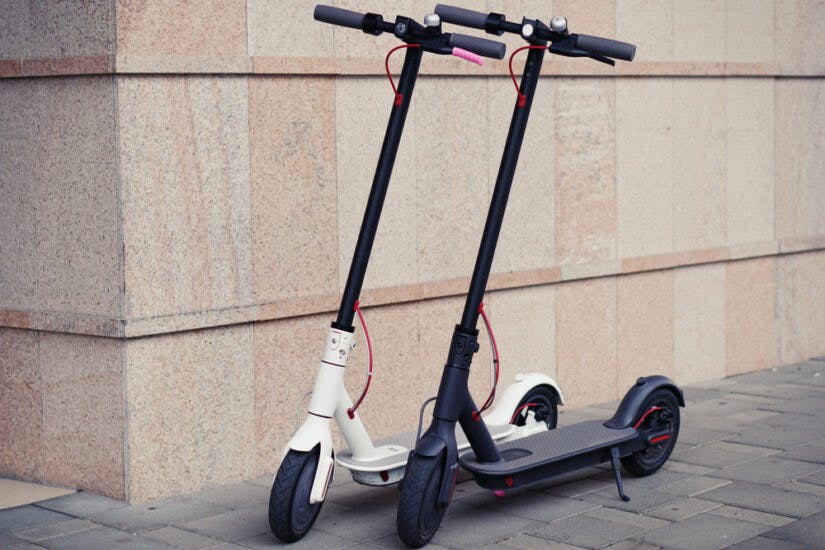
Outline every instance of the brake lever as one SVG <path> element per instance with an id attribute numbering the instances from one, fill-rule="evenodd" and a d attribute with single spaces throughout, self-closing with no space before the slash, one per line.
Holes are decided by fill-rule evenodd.
<path id="1" fill-rule="evenodd" d="M 595 55 L 589 55 L 590 58 L 603 63 L 607 64 L 611 66 L 615 66 L 615 62 L 616 61 L 611 58 L 603 56 Z"/>

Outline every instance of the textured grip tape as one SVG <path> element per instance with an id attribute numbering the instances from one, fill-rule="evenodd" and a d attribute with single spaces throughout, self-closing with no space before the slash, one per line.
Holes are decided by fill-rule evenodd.
<path id="1" fill-rule="evenodd" d="M 635 56 L 636 46 L 631 44 L 618 41 L 589 35 L 579 34 L 576 43 L 577 48 L 587 51 L 593 54 L 632 62 Z"/>
<path id="2" fill-rule="evenodd" d="M 452 47 L 456 47 L 487 57 L 498 59 L 502 59 L 506 52 L 506 45 L 500 42 L 466 35 L 454 33 L 450 35 L 449 44 Z"/>
<path id="3" fill-rule="evenodd" d="M 315 8 L 314 13 L 314 19 L 323 22 L 336 25 L 353 28 L 361 30 L 365 15 L 360 13 L 331 6 L 318 4 Z"/>
<path id="4" fill-rule="evenodd" d="M 488 14 L 453 6 L 438 4 L 435 8 L 435 13 L 441 17 L 442 21 L 449 23 L 472 28 L 485 29 Z"/>

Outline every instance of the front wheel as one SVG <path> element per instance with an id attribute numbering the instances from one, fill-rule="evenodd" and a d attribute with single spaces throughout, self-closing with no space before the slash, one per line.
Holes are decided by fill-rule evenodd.
<path id="1" fill-rule="evenodd" d="M 550 386 L 544 385 L 532 387 L 520 401 L 515 411 L 511 420 L 511 424 L 518 426 L 523 426 L 526 422 L 528 412 L 533 411 L 536 421 L 545 423 L 548 430 L 556 429 L 558 419 L 558 397 L 555 391 Z"/>
<path id="2" fill-rule="evenodd" d="M 413 455 L 406 468 L 397 514 L 397 529 L 400 539 L 411 548 L 418 548 L 428 543 L 433 537 L 439 526 L 447 507 L 438 505 L 438 494 L 445 467 L 445 453 L 435 457 Z"/>
<path id="3" fill-rule="evenodd" d="M 620 459 L 625 470 L 637 476 L 645 476 L 653 474 L 666 462 L 674 447 L 678 436 L 680 424 L 680 413 L 678 401 L 672 391 L 665 389 L 658 389 L 647 398 L 634 419 L 638 430 L 649 433 L 662 433 L 661 440 L 657 442 L 658 437 L 653 440 L 655 443 L 642 450 Z"/>
<path id="4" fill-rule="evenodd" d="M 306 535 L 319 514 L 323 501 L 310 505 L 309 499 L 319 459 L 320 450 L 317 446 L 313 451 L 306 452 L 290 450 L 283 460 L 275 478 L 270 495 L 268 514 L 269 522 L 272 533 L 283 542 L 294 542 Z"/>

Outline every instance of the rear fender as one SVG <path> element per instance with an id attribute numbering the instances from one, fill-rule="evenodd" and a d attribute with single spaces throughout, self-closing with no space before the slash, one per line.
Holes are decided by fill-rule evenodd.
<path id="1" fill-rule="evenodd" d="M 681 407 L 686 406 L 682 390 L 671 380 L 665 376 L 655 375 L 638 379 L 635 385 L 628 390 L 613 417 L 604 423 L 605 427 L 618 429 L 632 427 L 635 419 L 646 399 L 656 390 L 665 389 L 672 391 Z"/>

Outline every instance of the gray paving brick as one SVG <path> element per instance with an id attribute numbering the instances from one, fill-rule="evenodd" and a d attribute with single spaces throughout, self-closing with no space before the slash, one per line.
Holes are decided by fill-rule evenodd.
<path id="1" fill-rule="evenodd" d="M 657 550 L 661 547 L 649 544 L 633 539 L 627 539 L 627 540 L 616 543 L 605 548 L 605 550 Z"/>
<path id="2" fill-rule="evenodd" d="M 274 473 L 272 474 L 267 474 L 250 479 L 244 481 L 244 483 L 250 484 L 271 489 L 274 479 Z M 335 477 L 338 478 L 337 474 Z"/>
<path id="3" fill-rule="evenodd" d="M 780 541 L 759 536 L 744 541 L 728 548 L 731 550 L 812 550 L 809 546 L 784 541 Z"/>
<path id="4" fill-rule="evenodd" d="M 770 527 L 729 518 L 725 518 L 708 514 L 701 514 L 677 523 L 673 523 L 648 532 L 639 538 L 648 543 L 683 550 L 715 550 L 725 548 L 756 536 L 770 529 Z"/>
<path id="5" fill-rule="evenodd" d="M 278 546 L 282 546 L 291 550 L 339 549 L 346 548 L 350 548 L 354 545 L 361 544 L 353 540 L 340 537 L 313 528 L 307 535 L 300 540 L 286 545 L 282 543 L 270 532 L 261 534 L 238 541 L 237 544 L 247 548 L 266 550 L 270 550 L 274 547 Z"/>
<path id="6" fill-rule="evenodd" d="M 96 514 L 120 508 L 127 506 L 127 503 L 91 493 L 80 491 L 75 493 L 54 498 L 37 502 L 35 506 L 59 512 L 80 518 L 89 518 Z"/>
<path id="7" fill-rule="evenodd" d="M 213 547 L 222 543 L 222 541 L 202 535 L 173 527 L 165 527 L 157 530 L 144 532 L 143 536 L 150 539 L 163 542 L 180 549 L 191 550 L 198 550 Z"/>
<path id="8" fill-rule="evenodd" d="M 787 450 L 800 445 L 806 444 L 818 436 L 819 432 L 815 431 L 798 428 L 792 429 L 782 426 L 745 426 L 740 429 L 738 434 L 727 439 L 728 441 L 783 450 Z"/>
<path id="9" fill-rule="evenodd" d="M 523 492 L 508 494 L 503 497 L 497 497 L 490 491 L 486 491 L 461 500 L 460 503 L 482 510 L 491 510 L 528 519 L 550 522 L 586 512 L 600 507 L 600 505 L 578 499 L 554 496 L 543 492 Z"/>
<path id="10" fill-rule="evenodd" d="M 788 491 L 775 487 L 741 481 L 735 481 L 728 485 L 703 493 L 701 498 L 705 499 L 759 511 L 801 518 L 825 509 L 825 497 Z"/>
<path id="11" fill-rule="evenodd" d="M 67 515 L 30 505 L 16 507 L 0 510 L 0 531 L 12 532 L 17 530 L 28 529 L 37 526 L 60 521 L 65 521 L 73 519 L 72 517 Z"/>
<path id="12" fill-rule="evenodd" d="M 802 477 L 798 481 L 805 483 L 820 485 L 825 486 L 825 468 L 810 475 Z"/>
<path id="13" fill-rule="evenodd" d="M 359 509 L 380 510 L 388 512 L 394 511 L 399 499 L 399 490 L 397 486 L 379 487 L 370 487 L 355 483 L 351 483 L 346 485 L 330 488 L 327 495 L 327 500 L 346 507 Z M 463 482 L 462 486 L 468 484 Z M 477 485 L 472 483 L 473 487 Z"/>
<path id="14" fill-rule="evenodd" d="M 471 506 L 458 502 L 450 505 L 441 524 L 447 528 L 442 533 L 440 529 L 433 541 L 442 546 L 464 548 L 493 542 L 507 538 L 511 538 L 527 531 L 540 523 L 531 519 L 508 515 L 488 509 Z M 395 522 L 393 517 L 392 526 L 394 532 Z"/>
<path id="15" fill-rule="evenodd" d="M 780 458 L 784 458 L 821 464 L 825 464 L 825 445 L 815 444 L 808 445 L 802 445 L 788 450 L 779 455 Z"/>
<path id="16" fill-rule="evenodd" d="M 199 518 L 217 515 L 227 511 L 226 507 L 196 500 L 185 496 L 155 503 L 120 507 L 113 510 L 100 512 L 90 516 L 92 521 L 122 530 L 135 532 L 153 530 L 167 526 L 174 525 Z"/>
<path id="17" fill-rule="evenodd" d="M 0 548 L 6 548 L 18 544 L 22 544 L 26 542 L 26 541 L 10 534 L 0 532 Z"/>
<path id="18" fill-rule="evenodd" d="M 4 550 L 41 550 L 45 547 L 39 545 L 35 543 L 25 542 L 20 543 L 22 544 L 16 544 L 12 546 L 4 547 L 3 546 Z"/>
<path id="19" fill-rule="evenodd" d="M 270 490 L 269 488 L 247 483 L 239 483 L 207 489 L 187 496 L 196 500 L 219 505 L 231 509 L 238 509 L 256 505 L 264 505 L 268 503 Z"/>
<path id="20" fill-rule="evenodd" d="M 325 503 L 314 527 L 339 537 L 364 542 L 377 539 L 395 532 L 396 507 L 388 510 L 359 510 L 338 505 L 335 502 Z"/>
<path id="21" fill-rule="evenodd" d="M 712 429 L 707 427 L 706 423 L 701 423 L 698 421 L 693 421 L 685 420 L 680 427 L 680 431 L 677 442 L 677 448 L 687 446 L 705 445 L 717 441 L 723 440 L 736 434 L 732 431 Z"/>
<path id="22" fill-rule="evenodd" d="M 821 469 L 821 465 L 805 462 L 783 459 L 776 456 L 768 456 L 759 458 L 743 463 L 723 468 L 713 475 L 723 479 L 749 481 L 757 483 L 774 484 L 804 477 Z"/>
<path id="23" fill-rule="evenodd" d="M 716 508 L 708 512 L 713 515 L 734 519 L 767 525 L 773 527 L 778 527 L 795 521 L 795 519 L 786 516 L 767 513 L 733 506 L 726 505 L 719 508 Z"/>
<path id="24" fill-rule="evenodd" d="M 807 545 L 813 547 L 825 545 L 825 511 L 824 511 L 781 527 L 776 528 L 764 534 L 763 537 Z"/>
<path id="25" fill-rule="evenodd" d="M 587 548 L 600 548 L 640 534 L 644 532 L 668 524 L 664 521 L 619 511 L 600 509 L 548 524 L 544 524 L 528 532 L 528 534 L 559 542 Z"/>
<path id="26" fill-rule="evenodd" d="M 199 515 L 197 519 L 181 523 L 176 526 L 182 529 L 194 532 L 226 542 L 237 542 L 264 533 L 270 532 L 268 520 L 268 508 L 264 506 L 257 506 L 238 510 L 234 510 L 206 517 Z"/>
<path id="27" fill-rule="evenodd" d="M 681 462 L 670 457 L 663 467 L 663 470 L 672 471 L 693 475 L 706 475 L 718 470 L 718 468 L 700 466 Z"/>
<path id="28" fill-rule="evenodd" d="M 799 492 L 812 494 L 820 496 L 825 496 L 825 486 L 806 483 L 804 483 L 797 481 L 793 481 L 777 485 L 786 490 Z"/>
<path id="29" fill-rule="evenodd" d="M 70 519 L 66 521 L 60 521 L 37 526 L 29 529 L 14 531 L 16 536 L 31 542 L 41 541 L 47 539 L 71 534 L 99 527 L 99 526 L 87 520 L 74 519 Z"/>
<path id="30" fill-rule="evenodd" d="M 811 359 L 814 361 L 818 361 L 825 362 L 825 355 L 821 356 L 814 357 Z"/>
<path id="31" fill-rule="evenodd" d="M 82 550 L 95 549 L 140 550 L 166 550 L 174 547 L 159 541 L 154 541 L 136 534 L 129 533 L 107 527 L 98 528 L 84 531 L 65 536 L 48 539 L 39 543 L 47 548 L 55 550 Z"/>
<path id="32" fill-rule="evenodd" d="M 679 461 L 708 467 L 721 468 L 748 461 L 761 456 L 765 456 L 782 452 L 778 449 L 775 449 L 725 441 L 721 441 L 698 447 L 687 448 L 677 445 L 672 456 Z"/>
<path id="33" fill-rule="evenodd" d="M 731 483 L 731 481 L 712 477 L 700 476 L 683 479 L 667 485 L 661 488 L 662 491 L 670 494 L 693 497 L 706 491 L 720 487 Z"/>
<path id="34" fill-rule="evenodd" d="M 522 534 L 515 537 L 495 542 L 487 547 L 491 550 L 495 548 L 511 548 L 521 550 L 581 550 L 582 547 L 574 546 L 525 534 Z"/>
<path id="35" fill-rule="evenodd" d="M 681 521 L 689 517 L 710 511 L 723 505 L 719 503 L 696 498 L 685 498 L 650 509 L 646 511 L 645 515 L 669 521 Z"/>
<path id="36" fill-rule="evenodd" d="M 605 489 L 611 486 L 611 482 L 597 478 L 589 477 L 571 482 L 549 487 L 545 492 L 556 496 L 571 497 L 580 497 L 586 494 Z"/>
<path id="37" fill-rule="evenodd" d="M 630 497 L 630 501 L 626 502 L 620 498 L 614 485 L 612 488 L 584 495 L 580 499 L 607 507 L 626 511 L 639 513 L 661 505 L 670 502 L 678 500 L 680 496 L 662 492 L 658 490 L 644 489 L 634 489 L 626 488 L 625 492 Z"/>

